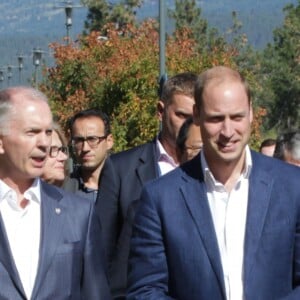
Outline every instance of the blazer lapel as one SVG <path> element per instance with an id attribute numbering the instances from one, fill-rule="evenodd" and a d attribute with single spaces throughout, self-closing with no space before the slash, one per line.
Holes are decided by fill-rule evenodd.
<path id="1" fill-rule="evenodd" d="M 0 213 L 0 264 L 2 264 L 11 278 L 16 288 L 23 297 L 26 298 L 24 289 L 23 288 L 19 275 L 12 256 L 7 237 L 4 224 Z"/>
<path id="2" fill-rule="evenodd" d="M 256 157 L 253 157 L 253 168 L 250 177 L 249 184 L 249 188 L 248 205 L 246 227 L 244 253 L 244 282 L 248 282 L 248 276 L 249 276 L 255 260 L 255 256 L 260 240 L 265 220 L 268 210 L 270 199 L 271 192 L 273 184 L 273 180 L 269 172 L 265 171 L 262 166 L 263 166 L 263 162 L 256 161 Z"/>
<path id="3" fill-rule="evenodd" d="M 139 160 L 140 164 L 137 166 L 136 171 L 137 176 L 142 186 L 144 185 L 144 183 L 150 180 L 158 177 L 159 175 L 157 164 L 156 162 L 155 141 L 154 141 L 147 144 L 146 145 L 140 155 Z"/>
<path id="4" fill-rule="evenodd" d="M 41 182 L 41 235 L 39 263 L 36 279 L 32 295 L 32 299 L 36 298 L 40 287 L 45 277 L 45 273 L 46 273 L 52 260 L 52 258 L 56 251 L 57 246 L 59 243 L 63 229 L 64 222 L 65 220 L 64 215 L 66 211 L 66 207 L 64 207 L 61 200 L 63 195 L 54 188 Z"/>
<path id="5" fill-rule="evenodd" d="M 212 268 L 214 271 L 225 299 L 225 288 L 223 276 L 223 271 L 220 256 L 217 240 L 212 219 L 207 197 L 206 189 L 200 163 L 200 157 L 198 154 L 191 162 L 187 164 L 187 168 L 183 167 L 185 173 L 183 179 L 184 182 L 180 188 L 192 218 L 196 225 L 203 244 L 205 248 L 211 264 Z"/>

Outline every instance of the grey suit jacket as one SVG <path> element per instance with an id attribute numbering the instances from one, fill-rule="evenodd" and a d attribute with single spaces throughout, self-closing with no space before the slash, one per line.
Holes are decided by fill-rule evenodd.
<path id="1" fill-rule="evenodd" d="M 93 212 L 93 204 L 78 197 L 72 194 L 67 193 L 60 189 L 43 182 L 41 182 L 41 239 L 39 253 L 39 261 L 37 274 L 31 299 L 53 299 L 57 300 L 70 299 L 91 299 L 89 300 L 102 299 L 104 300 L 111 299 L 105 269 L 99 220 Z M 0 299 L 15 300 L 26 299 L 25 293 L 12 257 L 6 233 L 4 224 L 0 215 Z"/>
<path id="2" fill-rule="evenodd" d="M 207 197 L 199 156 L 164 176 L 146 185 L 142 194 L 140 205 L 136 214 L 131 245 L 128 299 L 143 299 L 212 300 L 226 300 L 222 266 L 217 241 Z M 243 273 L 244 297 L 251 300 L 300 299 L 300 169 L 283 162 L 252 152 L 253 166 L 249 181 L 249 194 L 246 225 Z"/>

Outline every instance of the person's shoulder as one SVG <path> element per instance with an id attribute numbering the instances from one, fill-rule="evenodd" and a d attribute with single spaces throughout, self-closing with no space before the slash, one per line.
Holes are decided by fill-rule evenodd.
<path id="1" fill-rule="evenodd" d="M 253 166 L 255 170 L 259 169 L 263 170 L 267 173 L 273 178 L 279 178 L 281 181 L 286 179 L 291 182 L 295 180 L 300 182 L 300 168 L 297 166 L 288 163 L 279 159 L 267 156 L 257 152 L 253 151 L 251 151 L 252 158 L 253 162 Z"/>
<path id="2" fill-rule="evenodd" d="M 125 162 L 129 160 L 138 158 L 141 155 L 145 152 L 149 153 L 152 152 L 155 146 L 155 142 L 153 141 L 140 145 L 130 149 L 115 153 L 110 156 L 110 158 L 113 163 L 124 162 Z"/>
<path id="3" fill-rule="evenodd" d="M 69 175 L 71 176 L 66 177 L 63 183 L 62 188 L 62 189 L 66 191 L 75 193 L 79 188 L 79 183 L 78 178 L 73 176 L 73 173 Z"/>
<path id="4" fill-rule="evenodd" d="M 61 201 L 61 204 L 62 202 L 64 206 L 74 207 L 75 208 L 77 206 L 83 208 L 85 207 L 88 208 L 94 205 L 93 201 L 90 200 L 79 196 L 72 192 L 64 190 L 64 189 L 48 183 L 41 181 L 41 192 L 42 198 L 45 193 L 48 197 L 48 199 L 52 199 L 57 201 Z"/>
<path id="5" fill-rule="evenodd" d="M 178 187 L 179 182 L 183 179 L 181 178 L 187 176 L 181 167 L 176 167 L 175 169 L 163 175 L 153 179 L 145 183 L 144 187 L 147 189 L 152 189 L 159 190 L 164 189 L 168 191 L 170 190 L 170 188 L 174 189 L 174 187 Z"/>

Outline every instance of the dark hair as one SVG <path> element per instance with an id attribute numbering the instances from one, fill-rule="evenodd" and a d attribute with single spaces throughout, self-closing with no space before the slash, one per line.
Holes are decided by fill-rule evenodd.
<path id="1" fill-rule="evenodd" d="M 107 114 L 96 108 L 90 108 L 92 109 L 87 109 L 79 112 L 69 119 L 68 123 L 68 127 L 72 137 L 73 133 L 72 132 L 73 126 L 76 120 L 79 119 L 91 117 L 97 117 L 103 121 L 104 125 L 105 136 L 111 133 L 110 125 L 110 121 L 108 116 L 107 115 Z"/>
<path id="2" fill-rule="evenodd" d="M 197 79 L 197 75 L 191 72 L 186 72 L 184 73 L 180 73 L 174 76 L 167 79 L 163 84 L 161 90 L 160 100 L 164 102 L 165 103 L 169 103 L 172 99 L 175 94 L 182 94 L 194 98 L 194 96 L 195 84 Z"/>
<path id="3" fill-rule="evenodd" d="M 245 89 L 248 99 L 250 105 L 251 101 L 251 93 L 250 88 L 247 82 L 243 76 L 239 72 L 228 67 L 222 66 L 216 66 L 205 71 L 199 75 L 195 87 L 195 94 L 194 96 L 196 105 L 198 109 L 201 107 L 203 99 L 203 94 L 205 89 L 211 81 L 221 82 L 229 80 L 242 83 Z"/>
<path id="4" fill-rule="evenodd" d="M 270 138 L 263 140 L 260 146 L 259 150 L 261 153 L 262 148 L 271 146 L 276 145 L 276 140 L 271 138 Z"/>
<path id="5" fill-rule="evenodd" d="M 188 136 L 188 132 L 190 127 L 193 123 L 193 119 L 194 118 L 190 117 L 186 119 L 180 128 L 176 141 L 176 145 L 180 152 L 183 153 L 185 149 L 185 144 Z"/>
<path id="6" fill-rule="evenodd" d="M 298 160 L 300 159 L 300 131 L 292 131 L 294 132 L 289 132 L 279 135 L 276 141 L 276 144 L 273 157 L 283 160 L 285 160 L 285 156 L 287 152 L 295 159 Z"/>

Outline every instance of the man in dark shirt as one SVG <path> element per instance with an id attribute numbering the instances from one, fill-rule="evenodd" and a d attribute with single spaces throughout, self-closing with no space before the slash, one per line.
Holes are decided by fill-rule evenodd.
<path id="1" fill-rule="evenodd" d="M 99 185 L 99 178 L 106 159 L 110 150 L 113 145 L 113 138 L 110 129 L 110 125 L 108 115 L 97 109 L 88 109 L 79 112 L 72 117 L 69 124 L 69 129 L 71 134 L 71 138 L 73 153 L 75 160 L 75 165 L 74 170 L 70 176 L 70 180 L 67 180 L 64 186 L 65 189 L 74 192 L 83 197 L 92 199 L 95 203 Z"/>

